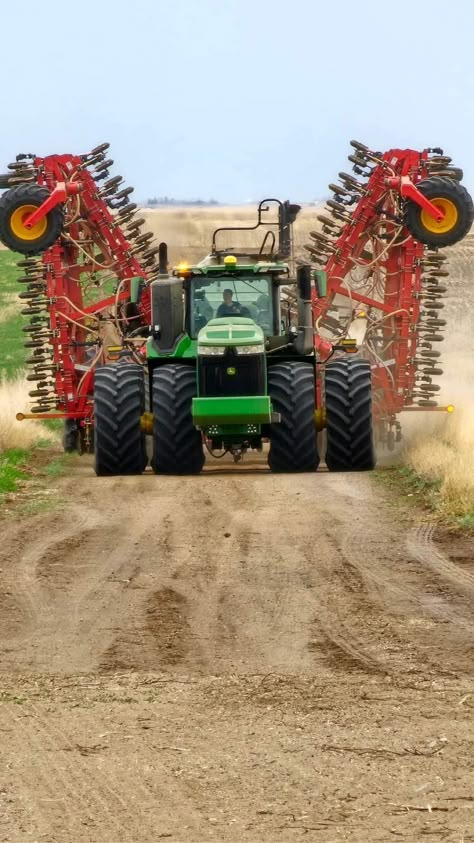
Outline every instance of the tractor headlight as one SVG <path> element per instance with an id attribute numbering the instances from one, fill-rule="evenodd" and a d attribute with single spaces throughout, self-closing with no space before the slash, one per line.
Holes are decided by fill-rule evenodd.
<path id="1" fill-rule="evenodd" d="M 211 356 L 223 356 L 226 350 L 226 346 L 214 346 L 198 345 L 198 355 Z"/>
<path id="2" fill-rule="evenodd" d="M 249 345 L 236 346 L 236 350 L 239 355 L 259 354 L 263 354 L 265 350 L 265 347 L 263 343 L 259 344 Z"/>

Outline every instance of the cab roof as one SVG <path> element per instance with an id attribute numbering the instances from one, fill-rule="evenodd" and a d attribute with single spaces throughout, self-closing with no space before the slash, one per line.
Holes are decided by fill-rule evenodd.
<path id="1" fill-rule="evenodd" d="M 199 264 L 190 266 L 185 263 L 181 263 L 173 269 L 172 275 L 176 277 L 188 278 L 203 275 L 216 275 L 233 276 L 243 274 L 264 274 L 289 275 L 289 267 L 287 263 L 276 261 L 271 262 L 258 260 L 249 255 L 242 256 L 228 255 L 223 256 L 212 254 L 202 260 Z"/>

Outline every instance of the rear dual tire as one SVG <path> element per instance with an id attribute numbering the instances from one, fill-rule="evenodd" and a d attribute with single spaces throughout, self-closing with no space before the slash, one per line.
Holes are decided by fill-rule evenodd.
<path id="1" fill-rule="evenodd" d="M 373 437 L 371 371 L 369 362 L 360 358 L 342 359 L 326 363 L 324 380 L 326 419 L 326 464 L 329 471 L 367 471 L 374 469 L 376 461 Z"/>

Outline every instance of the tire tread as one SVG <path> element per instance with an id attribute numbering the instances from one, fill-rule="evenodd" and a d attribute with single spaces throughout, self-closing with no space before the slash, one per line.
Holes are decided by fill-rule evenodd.
<path id="1" fill-rule="evenodd" d="M 158 368 L 153 372 L 152 389 L 152 404 L 154 420 L 153 449 L 152 468 L 157 474 L 199 474 L 204 464 L 204 455 L 201 434 L 194 426 L 192 418 L 192 400 L 197 394 L 195 369 L 185 364 L 168 364 Z"/>
<path id="2" fill-rule="evenodd" d="M 95 454 L 95 470 L 98 475 L 133 475 L 142 473 L 147 463 L 144 435 L 140 428 L 140 417 L 144 410 L 144 372 L 140 365 L 130 364 L 107 365 L 96 369 L 94 377 L 94 409 L 95 427 L 94 432 Z"/>
<path id="3" fill-rule="evenodd" d="M 270 447 L 268 463 L 273 472 L 307 472 L 316 470 L 319 460 L 317 448 L 315 421 L 315 381 L 313 365 L 300 361 L 291 361 L 272 365 L 268 374 L 268 387 L 274 411 L 280 413 L 282 421 L 271 425 Z"/>
<path id="4" fill-rule="evenodd" d="M 329 471 L 355 471 L 372 470 L 375 465 L 372 424 L 371 373 L 369 362 L 359 358 L 334 360 L 325 365 L 325 401 L 327 421 L 327 438 L 326 463 Z"/>

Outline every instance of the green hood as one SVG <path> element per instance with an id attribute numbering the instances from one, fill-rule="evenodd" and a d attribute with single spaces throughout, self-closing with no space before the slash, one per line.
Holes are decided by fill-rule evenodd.
<path id="1" fill-rule="evenodd" d="M 252 319 L 241 317 L 224 317 L 210 320 L 200 331 L 198 337 L 198 344 L 209 346 L 236 346 L 260 344 L 264 344 L 264 332 Z"/>

